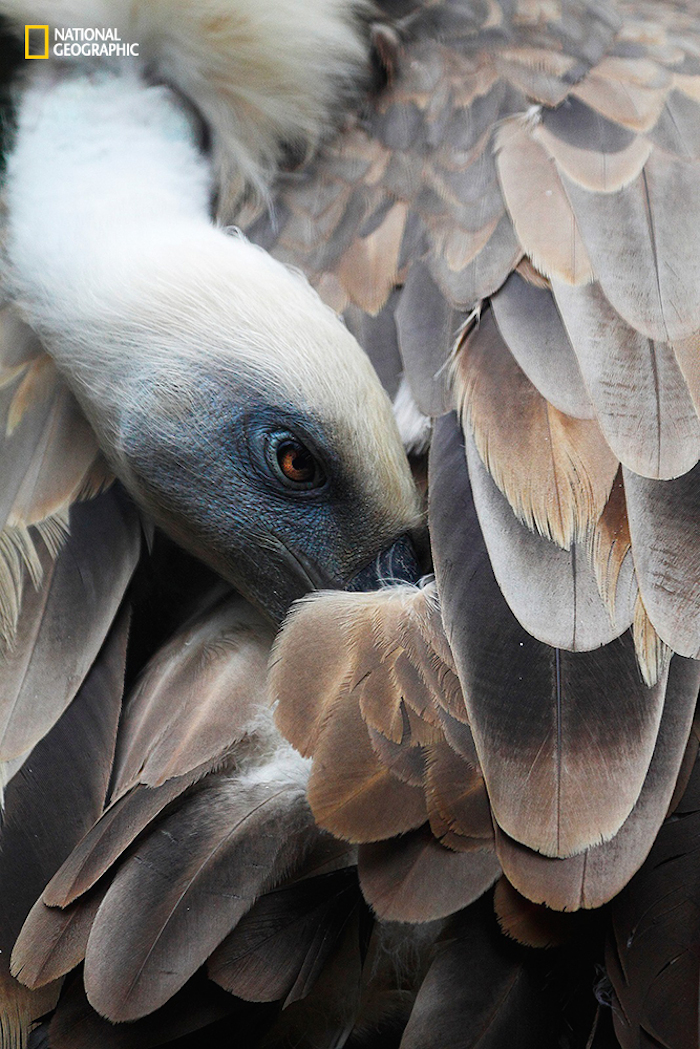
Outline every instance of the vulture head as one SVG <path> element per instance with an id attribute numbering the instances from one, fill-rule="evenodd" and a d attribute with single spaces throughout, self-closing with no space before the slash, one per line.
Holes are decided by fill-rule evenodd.
<path id="1" fill-rule="evenodd" d="M 345 587 L 359 571 L 417 524 L 417 498 L 390 404 L 365 353 L 304 278 L 247 241 L 213 226 L 208 216 L 212 182 L 208 159 L 198 149 L 189 117 L 167 89 L 146 86 L 136 77 L 91 77 L 77 73 L 58 80 L 39 76 L 23 97 L 15 147 L 9 160 L 9 253 L 17 298 L 76 394 L 118 476 L 140 504 L 177 541 L 209 563 L 277 621 L 295 600 L 315 587 Z"/>
<path id="2" fill-rule="evenodd" d="M 278 620 L 293 601 L 311 589 L 344 586 L 369 562 L 418 523 L 416 493 L 389 402 L 366 355 L 334 313 L 326 307 L 304 279 L 240 237 L 215 236 L 204 251 L 180 246 L 173 262 L 164 257 L 140 309 L 125 309 L 120 316 L 133 318 L 125 336 L 142 342 L 137 358 L 142 362 L 115 405 L 109 439 L 117 470 L 142 505 L 178 541 L 201 556 Z"/>

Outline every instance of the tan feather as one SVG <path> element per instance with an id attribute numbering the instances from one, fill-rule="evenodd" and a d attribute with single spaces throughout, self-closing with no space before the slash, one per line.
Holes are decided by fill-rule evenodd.
<path id="1" fill-rule="evenodd" d="M 272 650 L 268 687 L 272 701 L 276 702 L 275 721 L 280 731 L 304 757 L 314 754 L 324 719 L 330 715 L 337 697 L 348 685 L 353 669 L 354 651 L 338 645 L 339 631 L 342 637 L 343 623 L 338 614 L 345 611 L 342 596 L 325 594 L 320 608 L 321 597 L 316 596 L 299 601 L 289 614 Z M 333 651 L 338 658 L 329 659 L 324 655 Z M 297 639 L 304 637 L 304 645 L 299 645 Z"/>
<path id="2" fill-rule="evenodd" d="M 354 303 L 373 315 L 379 312 L 396 282 L 399 256 L 407 214 L 406 204 L 397 203 L 389 211 L 380 226 L 368 236 L 356 239 L 343 256 L 336 273 Z"/>
<path id="3" fill-rule="evenodd" d="M 599 519 L 591 536 L 591 545 L 590 554 L 600 594 L 612 616 L 614 611 L 618 587 L 623 566 L 626 562 L 631 575 L 632 570 L 631 557 L 631 543 L 627 515 L 622 475 L 619 470 L 604 510 Z"/>
<path id="4" fill-rule="evenodd" d="M 336 836 L 355 843 L 386 839 L 420 826 L 427 819 L 422 790 L 399 781 L 378 760 L 371 746 L 367 730 L 356 700 L 347 694 L 335 706 L 332 717 L 325 723 L 314 753 L 314 762 L 308 786 L 308 800 L 318 825 Z"/>
<path id="5" fill-rule="evenodd" d="M 362 715 L 367 725 L 393 743 L 403 745 L 424 745 L 436 738 L 436 730 L 407 704 L 402 693 L 401 681 L 406 679 L 405 672 L 400 678 L 401 668 L 396 672 L 396 663 L 404 654 L 399 650 L 395 652 L 364 678 L 350 693 L 359 701 Z"/>
<path id="6" fill-rule="evenodd" d="M 439 737 L 438 706 L 443 705 L 461 719 L 466 719 L 463 698 L 442 626 L 434 583 L 423 587 L 391 587 L 369 594 L 325 592 L 299 602 L 287 619 L 274 647 L 270 678 L 270 695 L 277 701 L 276 722 L 288 739 L 306 756 L 314 755 L 321 737 L 347 698 L 358 707 L 368 726 L 391 744 L 410 746 L 427 744 Z M 338 659 L 328 660 L 327 651 L 337 652 Z"/>
<path id="7" fill-rule="evenodd" d="M 465 341 L 456 359 L 455 380 L 457 399 L 464 424 L 471 427 L 482 460 L 519 519 L 532 529 L 566 549 L 577 539 L 586 537 L 603 511 L 618 466 L 595 421 L 574 419 L 556 410 L 543 398 L 518 366 L 501 337 L 489 310 Z M 510 405 L 507 413 L 502 410 L 504 403 Z"/>
<path id="8" fill-rule="evenodd" d="M 554 277 L 574 285 L 586 284 L 593 279 L 593 271 L 578 225 L 553 161 L 533 138 L 526 120 L 519 118 L 502 123 L 496 134 L 497 163 L 498 175 L 508 210 L 520 243 L 536 268 L 549 278 Z"/>
<path id="9" fill-rule="evenodd" d="M 572 94 L 608 118 L 634 131 L 642 133 L 649 131 L 658 120 L 671 85 L 671 79 L 668 73 L 655 63 L 644 60 L 622 59 L 608 56 L 592 72 L 573 88 Z M 651 84 L 643 82 L 645 75 L 643 70 L 646 70 L 646 78 Z M 655 82 L 661 86 L 650 86 Z"/>
<path id="10" fill-rule="evenodd" d="M 427 764 L 424 783 L 431 830 L 443 844 L 458 851 L 482 848 L 493 841 L 493 830 L 489 803 L 482 772 L 477 763 L 471 765 L 444 742 L 430 746 L 427 750 Z"/>
<path id="11" fill-rule="evenodd" d="M 633 634 L 637 659 L 645 683 L 651 688 L 663 676 L 673 653 L 671 648 L 662 641 L 653 626 L 645 609 L 641 594 L 638 594 L 635 605 L 635 612 L 633 626 Z"/>
<path id="12" fill-rule="evenodd" d="M 516 270 L 520 276 L 530 284 L 539 289 L 548 290 L 552 287 L 549 279 L 537 269 L 529 258 L 523 257 L 517 265 Z"/>
<path id="13" fill-rule="evenodd" d="M 543 124 L 537 124 L 533 131 L 533 138 L 546 149 L 549 156 L 555 160 L 560 170 L 579 186 L 594 192 L 614 193 L 630 183 L 639 175 L 651 152 L 652 144 L 642 137 L 635 137 L 628 147 L 617 152 L 603 152 L 599 150 L 580 148 L 556 137 Z"/>

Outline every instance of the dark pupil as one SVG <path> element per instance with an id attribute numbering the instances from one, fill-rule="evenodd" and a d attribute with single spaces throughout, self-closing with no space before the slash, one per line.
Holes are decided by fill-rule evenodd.
<path id="1" fill-rule="evenodd" d="M 306 483 L 313 480 L 315 475 L 315 461 L 308 451 L 301 444 L 286 442 L 280 445 L 277 455 L 279 466 L 285 476 L 290 480 L 302 483 Z"/>

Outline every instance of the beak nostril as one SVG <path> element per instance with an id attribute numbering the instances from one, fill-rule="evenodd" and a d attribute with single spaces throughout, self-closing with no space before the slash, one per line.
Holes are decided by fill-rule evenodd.
<path id="1" fill-rule="evenodd" d="M 417 583 L 423 574 L 413 541 L 409 534 L 404 534 L 390 547 L 379 553 L 373 561 L 353 575 L 345 584 L 345 589 L 354 592 L 370 591 L 378 589 L 385 585 L 398 582 Z"/>

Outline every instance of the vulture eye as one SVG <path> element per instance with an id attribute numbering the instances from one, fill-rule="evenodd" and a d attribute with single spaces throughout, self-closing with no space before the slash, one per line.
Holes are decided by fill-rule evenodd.
<path id="1" fill-rule="evenodd" d="M 287 487 L 299 490 L 318 489 L 326 483 L 326 476 L 320 465 L 308 448 L 291 433 L 284 433 L 273 436 L 269 450 L 271 463 L 275 472 Z"/>

